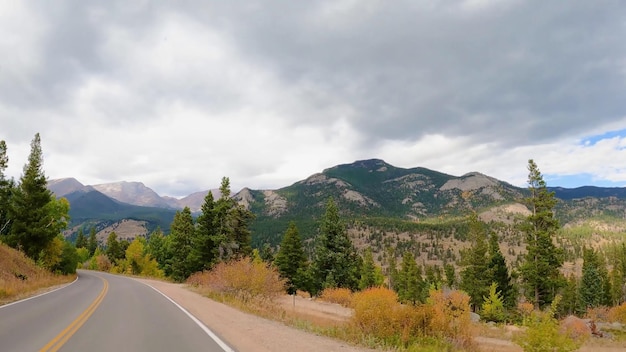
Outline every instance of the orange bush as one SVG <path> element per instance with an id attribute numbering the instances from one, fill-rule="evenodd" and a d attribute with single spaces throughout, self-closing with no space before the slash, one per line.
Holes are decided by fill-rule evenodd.
<path id="1" fill-rule="evenodd" d="M 427 302 L 428 305 L 432 307 L 432 318 L 430 322 L 430 332 L 436 336 L 449 338 L 456 343 L 462 346 L 467 346 L 471 345 L 471 328 L 470 305 L 469 306 L 470 297 L 465 293 L 461 291 L 453 291 L 431 290 Z"/>
<path id="2" fill-rule="evenodd" d="M 336 303 L 341 305 L 345 307 L 351 307 L 353 299 L 353 294 L 351 290 L 347 288 L 325 288 L 322 292 L 319 299 L 330 303 Z"/>
<path id="3" fill-rule="evenodd" d="M 618 322 L 624 324 L 626 324 L 626 302 L 625 302 L 620 305 L 615 307 L 611 308 L 608 313 L 608 317 L 609 321 L 614 322 Z"/>
<path id="4" fill-rule="evenodd" d="M 608 321 L 609 317 L 609 308 L 605 306 L 601 306 L 597 307 L 592 307 L 588 308 L 586 312 L 585 317 L 594 321 Z"/>
<path id="5" fill-rule="evenodd" d="M 371 288 L 355 294 L 353 298 L 353 306 L 354 310 L 353 321 L 363 333 L 385 339 L 394 335 L 397 331 L 395 315 L 400 306 L 397 294 L 393 291 L 386 288 L 378 287 L 380 288 Z"/>
<path id="6" fill-rule="evenodd" d="M 280 295 L 284 292 L 285 282 L 280 276 L 277 270 L 273 267 L 269 267 L 263 262 L 257 261 L 253 261 L 248 258 L 242 258 L 237 260 L 217 264 L 212 270 L 193 274 L 187 281 L 188 284 L 205 288 L 215 293 L 224 294 L 234 297 L 244 302 L 253 301 L 263 303 L 269 302 Z"/>

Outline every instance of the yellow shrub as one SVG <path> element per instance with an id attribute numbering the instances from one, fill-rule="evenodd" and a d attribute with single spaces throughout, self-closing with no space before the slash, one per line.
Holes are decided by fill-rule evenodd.
<path id="1" fill-rule="evenodd" d="M 205 288 L 215 293 L 225 294 L 245 302 L 253 301 L 263 303 L 269 302 L 280 295 L 284 292 L 285 282 L 280 276 L 277 270 L 272 267 L 268 267 L 264 262 L 253 261 L 248 258 L 242 258 L 237 260 L 217 264 L 212 270 L 193 274 L 187 281 L 188 284 Z"/>
<path id="2" fill-rule="evenodd" d="M 394 291 L 380 287 L 378 288 L 371 288 L 355 294 L 353 300 L 354 313 L 353 317 L 353 321 L 363 333 L 385 339 L 390 337 L 396 333 L 396 312 L 400 306 L 397 295 Z"/>
<path id="3" fill-rule="evenodd" d="M 436 336 L 448 338 L 462 346 L 467 346 L 471 345 L 471 328 L 470 305 L 469 306 L 470 297 L 465 293 L 461 291 L 453 291 L 431 290 L 426 304 L 432 307 L 432 318 L 430 322 L 430 332 Z"/>
<path id="4" fill-rule="evenodd" d="M 626 324 L 626 302 L 625 302 L 620 305 L 615 307 L 611 308 L 608 313 L 608 317 L 609 321 L 614 322 L 618 322 L 624 324 Z"/>
<path id="5" fill-rule="evenodd" d="M 322 292 L 319 299 L 330 303 L 336 303 L 341 305 L 345 307 L 351 307 L 353 299 L 353 294 L 351 290 L 346 288 L 325 288 Z"/>

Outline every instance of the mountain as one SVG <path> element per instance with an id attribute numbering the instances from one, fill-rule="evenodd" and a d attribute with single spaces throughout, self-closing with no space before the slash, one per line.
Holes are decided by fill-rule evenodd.
<path id="1" fill-rule="evenodd" d="M 523 203 L 529 191 L 478 172 L 471 172 L 461 176 L 455 176 L 420 167 L 406 169 L 393 166 L 380 159 L 370 159 L 334 166 L 288 186 L 274 190 L 257 190 L 244 188 L 233 196 L 237 201 L 256 215 L 251 227 L 254 245 L 259 246 L 265 243 L 278 244 L 289 222 L 295 220 L 304 239 L 315 236 L 319 219 L 323 212 L 328 198 L 333 197 L 345 219 L 353 225 L 398 230 L 405 229 L 424 229 L 444 226 L 449 232 L 462 231 L 462 220 L 468 211 L 478 211 L 484 219 L 508 222 L 527 211 Z M 65 194 L 71 205 L 72 225 L 76 222 L 93 223 L 99 219 L 103 221 L 99 226 L 110 226 L 112 222 L 128 219 L 143 221 L 152 229 L 158 226 L 167 231 L 175 210 L 188 206 L 195 212 L 199 211 L 208 191 L 198 192 L 181 199 L 160 196 L 140 182 L 122 182 L 91 186 L 84 186 L 74 179 L 51 180 L 49 186 L 58 195 Z M 574 189 L 551 188 L 561 200 L 555 209 L 562 225 L 600 216 L 623 217 L 626 210 L 626 188 L 581 187 Z M 215 199 L 219 198 L 219 191 L 212 189 Z"/>
<path id="2" fill-rule="evenodd" d="M 168 208 L 175 208 L 172 203 L 158 195 L 158 194 L 140 182 L 129 182 L 124 181 L 120 182 L 93 185 L 92 187 L 96 190 L 114 199 L 124 203 L 141 206 Z"/>
<path id="3" fill-rule="evenodd" d="M 47 185 L 48 189 L 54 193 L 58 197 L 62 197 L 73 192 L 85 190 L 89 190 L 94 189 L 90 186 L 86 186 L 84 185 L 74 178 L 63 178 L 61 179 L 49 180 Z"/>

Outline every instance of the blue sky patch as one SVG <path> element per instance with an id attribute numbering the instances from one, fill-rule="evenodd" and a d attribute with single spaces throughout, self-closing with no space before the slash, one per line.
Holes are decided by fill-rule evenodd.
<path id="1" fill-rule="evenodd" d="M 583 174 L 567 175 L 563 175 L 545 174 L 544 179 L 549 187 L 554 187 L 575 188 L 583 186 L 612 187 L 626 187 L 626 182 L 616 182 L 594 178 L 593 175 L 584 173 Z"/>
<path id="2" fill-rule="evenodd" d="M 594 145 L 598 143 L 598 142 L 606 139 L 610 139 L 615 137 L 619 137 L 626 138 L 626 129 L 621 129 L 623 130 L 609 131 L 602 134 L 588 137 L 587 137 L 581 140 L 581 144 L 584 145 Z"/>

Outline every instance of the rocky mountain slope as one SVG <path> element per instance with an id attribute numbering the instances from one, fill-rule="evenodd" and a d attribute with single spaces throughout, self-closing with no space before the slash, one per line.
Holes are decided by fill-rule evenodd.
<path id="1" fill-rule="evenodd" d="M 333 196 L 346 220 L 376 225 L 393 223 L 395 227 L 420 226 L 438 219 L 454 219 L 466 215 L 468 211 L 478 211 L 489 219 L 504 220 L 526 208 L 522 205 L 526 190 L 477 172 L 471 172 L 461 176 L 454 176 L 420 167 L 407 169 L 396 167 L 378 159 L 369 159 L 335 166 L 288 186 L 274 190 L 256 190 L 244 188 L 233 196 L 257 216 L 252 226 L 254 244 L 258 246 L 264 243 L 277 244 L 290 221 L 296 221 L 305 238 L 314 236 L 327 199 Z M 112 222 L 128 219 L 146 222 L 146 228 L 152 229 L 159 225 L 166 233 L 175 209 L 187 206 L 198 212 L 208 191 L 195 193 L 182 199 L 163 197 L 139 182 L 121 182 L 101 185 L 85 186 L 74 179 L 50 180 L 49 187 L 58 196 L 65 196 L 70 201 L 73 221 L 95 222 L 105 220 L 99 227 L 113 226 Z M 552 188 L 562 200 L 557 209 L 558 215 L 564 223 L 601 215 L 626 217 L 626 189 L 587 187 L 578 189 Z M 219 192 L 213 190 L 215 198 L 219 197 Z"/>

